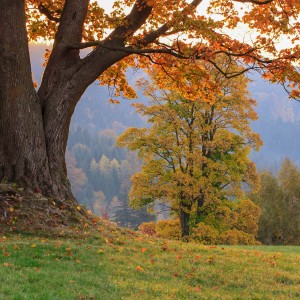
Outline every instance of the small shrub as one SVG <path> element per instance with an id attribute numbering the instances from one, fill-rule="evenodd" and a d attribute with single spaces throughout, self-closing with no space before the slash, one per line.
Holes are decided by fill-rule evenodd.
<path id="1" fill-rule="evenodd" d="M 171 220 L 161 220 L 157 222 L 156 227 L 157 236 L 159 237 L 171 239 L 180 239 L 181 235 L 180 227 L 180 223 L 179 219 L 175 219 Z"/>
<path id="2" fill-rule="evenodd" d="M 138 230 L 142 232 L 144 234 L 146 234 L 150 236 L 154 236 L 158 233 L 156 233 L 156 228 L 155 230 L 156 224 L 153 222 L 145 222 L 141 224 L 138 228 Z"/>
<path id="3" fill-rule="evenodd" d="M 239 203 L 237 208 L 238 214 L 238 220 L 236 226 L 237 229 L 253 236 L 256 236 L 258 232 L 258 227 L 259 219 L 261 214 L 261 210 L 255 203 L 248 199 L 245 199 Z"/>
<path id="4" fill-rule="evenodd" d="M 232 229 L 234 230 L 228 230 L 224 232 L 221 233 L 218 239 L 218 244 L 237 245 L 259 245 L 260 243 L 256 240 L 254 236 L 252 235 L 236 229 Z"/>
<path id="5" fill-rule="evenodd" d="M 211 244 L 215 244 L 217 240 L 218 235 L 218 231 L 214 228 L 211 226 L 207 225 L 202 222 L 201 221 L 198 225 L 197 223 L 197 227 L 193 228 L 191 236 L 191 239 L 202 244 L 206 244 L 204 245 Z"/>
<path id="6" fill-rule="evenodd" d="M 210 212 L 205 218 L 205 222 L 204 223 L 216 229 L 220 232 L 225 232 L 223 231 L 229 230 L 233 228 L 237 222 L 238 218 L 239 217 L 237 212 L 233 209 L 235 204 L 231 204 L 232 207 L 225 206 L 220 204 L 220 206 L 216 207 L 214 211 Z"/>

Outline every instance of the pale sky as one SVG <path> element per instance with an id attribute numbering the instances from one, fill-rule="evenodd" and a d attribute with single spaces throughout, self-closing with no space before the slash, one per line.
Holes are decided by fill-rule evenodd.
<path id="1" fill-rule="evenodd" d="M 104 8 L 107 12 L 111 11 L 111 8 L 114 2 L 114 0 L 97 0 L 98 4 L 99 2 L 100 7 Z"/>

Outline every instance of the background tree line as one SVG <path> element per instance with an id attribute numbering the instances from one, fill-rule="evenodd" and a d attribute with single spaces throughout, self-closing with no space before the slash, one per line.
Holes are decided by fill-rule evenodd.
<path id="1" fill-rule="evenodd" d="M 259 222 L 258 235 L 258 239 L 265 244 L 300 244 L 300 170 L 294 162 L 287 158 L 285 158 L 282 163 L 279 171 L 274 174 L 267 170 L 262 171 L 259 173 L 260 181 L 260 187 L 258 191 L 249 195 L 252 200 L 261 208 L 262 212 Z"/>
<path id="2" fill-rule="evenodd" d="M 139 170 L 141 164 L 135 153 L 118 148 L 115 145 L 117 136 L 116 131 L 112 129 L 108 129 L 93 133 L 79 127 L 72 130 L 70 135 L 69 146 L 66 155 L 66 159 L 68 170 L 68 174 L 72 189 L 77 199 L 98 215 L 116 221 L 122 226 L 137 228 L 141 222 L 155 219 L 145 209 L 138 211 L 129 207 L 129 203 L 128 194 L 131 186 L 130 177 Z"/>

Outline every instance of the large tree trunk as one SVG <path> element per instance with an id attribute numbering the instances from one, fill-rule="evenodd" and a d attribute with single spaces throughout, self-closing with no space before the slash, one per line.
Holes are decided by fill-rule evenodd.
<path id="1" fill-rule="evenodd" d="M 51 183 L 43 127 L 43 122 L 41 106 L 32 82 L 28 46 L 27 35 L 25 26 L 24 1 L 20 0 L 13 1 L 7 0 L 0 1 L 0 18 L 1 22 L 0 27 L 0 181 L 6 180 L 12 182 L 21 182 L 35 189 L 42 188 L 46 190 L 51 186 Z"/>
<path id="2" fill-rule="evenodd" d="M 79 214 L 83 213 L 76 209 L 77 203 L 72 194 L 67 177 L 65 162 L 65 152 L 70 120 L 73 112 L 69 110 L 68 116 L 61 116 L 61 112 L 66 113 L 65 109 L 60 106 L 56 107 L 56 112 L 52 111 L 52 115 L 46 110 L 44 100 L 37 93 L 33 84 L 31 70 L 25 19 L 24 0 L 2 0 L 0 4 L 0 133 L 0 221 L 1 225 L 13 225 L 16 219 L 27 219 L 23 228 L 39 228 L 44 225 L 52 226 L 56 224 L 62 224 L 67 225 L 72 221 L 80 222 Z M 49 119 L 56 113 L 60 118 L 68 120 L 61 125 L 57 118 Z M 59 136 L 59 147 L 55 148 L 57 141 L 54 142 L 53 136 Z M 56 93 L 52 97 L 60 98 L 64 96 Z M 77 93 L 77 102 L 81 94 Z M 20 215 L 16 215 L 16 211 L 20 211 Z M 54 87 L 50 92 L 54 92 Z"/>

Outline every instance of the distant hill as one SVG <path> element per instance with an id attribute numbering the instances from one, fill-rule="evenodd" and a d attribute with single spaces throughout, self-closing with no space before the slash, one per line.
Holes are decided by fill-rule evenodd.
<path id="1" fill-rule="evenodd" d="M 250 84 L 249 89 L 252 97 L 257 100 L 258 105 L 256 109 L 260 118 L 252 124 L 253 130 L 259 133 L 264 143 L 264 145 L 259 152 L 252 153 L 252 158 L 257 164 L 258 168 L 278 169 L 280 163 L 283 158 L 287 156 L 300 165 L 300 156 L 299 152 L 300 142 L 300 103 L 294 100 L 289 99 L 287 94 L 284 90 L 282 86 L 271 84 L 264 81 L 256 75 L 254 78 L 255 80 Z"/>

